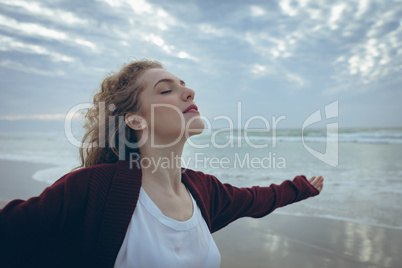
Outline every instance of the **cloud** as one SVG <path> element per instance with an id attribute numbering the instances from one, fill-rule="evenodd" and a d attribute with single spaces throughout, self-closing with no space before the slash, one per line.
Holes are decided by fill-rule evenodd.
<path id="1" fill-rule="evenodd" d="M 145 41 L 151 42 L 162 49 L 165 52 L 170 55 L 173 55 L 179 58 L 184 59 L 188 59 L 197 62 L 200 60 L 198 58 L 190 55 L 187 52 L 178 50 L 174 45 L 171 45 L 167 44 L 165 40 L 161 37 L 154 34 L 148 34 L 143 37 Z"/>
<path id="2" fill-rule="evenodd" d="M 0 51 L 17 51 L 21 53 L 32 54 L 36 54 L 49 56 L 53 61 L 54 61 L 72 62 L 76 60 L 75 59 L 71 57 L 51 51 L 46 48 L 42 46 L 29 44 L 26 44 L 15 39 L 10 37 L 0 35 Z"/>
<path id="3" fill-rule="evenodd" d="M 66 115 L 64 114 L 35 114 L 31 115 L 4 115 L 0 116 L 0 120 L 14 121 L 23 120 L 31 120 L 50 121 L 60 121 L 65 119 Z"/>
<path id="4" fill-rule="evenodd" d="M 360 18 L 365 15 L 368 10 L 369 10 L 370 4 L 370 0 L 360 0 L 359 3 L 356 15 L 356 17 Z"/>
<path id="5" fill-rule="evenodd" d="M 259 64 L 255 64 L 250 68 L 250 72 L 258 75 L 265 74 L 268 72 L 268 68 L 265 66 Z"/>
<path id="6" fill-rule="evenodd" d="M 170 44 L 170 40 L 172 39 L 172 33 L 178 33 L 181 31 L 189 31 L 187 23 L 181 21 L 180 18 L 174 16 L 160 6 L 144 0 L 133 1 L 127 0 L 105 0 L 103 2 L 113 8 L 115 13 L 120 14 L 130 14 L 127 21 L 131 28 L 132 33 L 122 32 L 120 36 L 121 38 L 130 40 L 134 36 L 140 40 L 144 41 L 150 44 L 155 45 L 165 54 L 181 59 L 187 59 L 196 62 L 200 61 L 198 57 L 193 55 L 189 48 L 181 46 L 180 43 Z M 177 38 L 173 38 L 174 41 Z"/>
<path id="7" fill-rule="evenodd" d="M 25 64 L 19 62 L 8 60 L 2 60 L 4 61 L 0 61 L 0 67 L 4 67 L 5 68 L 22 72 L 29 74 L 33 74 L 43 76 L 65 76 L 65 72 L 61 70 L 51 70 L 53 71 L 44 70 L 28 66 Z"/>
<path id="8" fill-rule="evenodd" d="M 253 52 L 260 56 L 260 62 L 265 61 L 264 66 L 270 65 L 277 69 L 277 76 L 284 75 L 290 81 L 295 82 L 302 87 L 307 84 L 309 80 L 317 80 L 313 77 L 306 77 L 306 73 L 302 68 L 301 62 L 312 63 L 311 59 L 320 54 L 323 69 L 315 69 L 314 65 L 310 65 L 311 70 L 332 73 L 326 87 L 321 92 L 331 92 L 335 94 L 353 89 L 360 88 L 359 93 L 375 89 L 371 83 L 386 83 L 391 76 L 397 77 L 402 65 L 402 57 L 395 55 L 401 55 L 402 39 L 402 26 L 400 22 L 400 15 L 402 11 L 402 5 L 392 5 L 391 2 L 362 0 L 357 2 L 339 1 L 311 1 L 307 0 L 299 1 L 282 0 L 277 4 L 281 13 L 289 17 L 284 19 L 276 14 L 265 15 L 272 17 L 265 31 L 255 30 L 248 31 L 243 38 L 251 47 Z M 263 73 L 258 69 L 249 69 L 253 73 Z M 324 60 L 328 62 L 325 67 Z M 325 47 L 326 51 L 321 50 Z"/>
<path id="9" fill-rule="evenodd" d="M 329 27 L 331 30 L 335 30 L 339 28 L 339 25 L 336 23 L 342 18 L 342 14 L 346 8 L 346 4 L 342 3 L 331 7 L 331 15 L 328 22 L 329 23 Z"/>
<path id="10" fill-rule="evenodd" d="M 399 80 L 402 63 L 402 26 L 397 23 L 399 16 L 402 12 L 402 8 L 396 8 L 392 10 L 386 10 L 386 6 L 377 5 L 377 9 L 383 14 L 376 19 L 367 18 L 366 26 L 364 31 L 365 35 L 361 36 L 351 45 L 347 46 L 348 49 L 341 53 L 333 63 L 339 73 L 339 77 L 334 79 L 340 83 L 349 85 L 330 90 L 334 94 L 346 91 L 350 88 L 360 85 L 364 85 L 359 91 L 361 92 L 368 91 L 373 89 L 372 84 L 380 85 L 381 83 L 388 84 L 390 80 Z M 370 9 L 368 2 L 364 2 L 364 4 L 360 4 L 356 14 L 362 14 L 367 13 Z M 356 33 L 362 31 L 360 27 L 356 25 L 353 29 L 350 25 L 347 29 L 352 32 L 348 35 L 356 36 Z"/>
<path id="11" fill-rule="evenodd" d="M 76 111 L 73 113 L 61 114 L 63 113 L 53 114 L 46 114 L 16 115 L 0 115 L 0 120 L 14 121 L 27 120 L 49 121 L 55 121 L 76 120 L 80 120 L 84 119 L 85 115 L 86 108 L 85 107 L 83 111 Z M 75 106 L 78 107 L 80 106 Z"/>
<path id="12" fill-rule="evenodd" d="M 292 5 L 292 1 L 290 0 L 281 0 L 279 3 L 279 5 L 283 13 L 290 16 L 294 16 L 298 14 L 298 10 Z"/>
<path id="13" fill-rule="evenodd" d="M 227 31 L 227 29 L 220 29 L 208 23 L 202 23 L 197 26 L 197 27 L 200 32 L 208 36 L 215 37 L 223 37 L 228 36 L 230 35 L 230 31 Z"/>
<path id="14" fill-rule="evenodd" d="M 305 86 L 307 83 L 301 76 L 294 74 L 290 73 L 286 73 L 286 78 L 290 81 L 297 84 L 301 87 Z"/>
<path id="15" fill-rule="evenodd" d="M 266 12 L 263 8 L 259 6 L 251 5 L 250 8 L 251 15 L 254 17 L 258 17 L 262 16 L 266 14 Z"/>
<path id="16" fill-rule="evenodd" d="M 15 8 L 19 13 L 23 13 L 30 16 L 36 16 L 42 19 L 50 20 L 54 23 L 66 25 L 83 26 L 89 23 L 88 19 L 80 17 L 73 13 L 63 10 L 55 8 L 51 8 L 45 7 L 40 3 L 32 1 L 8 0 L 2 0 L 1 4 L 5 5 L 6 8 Z"/>
<path id="17" fill-rule="evenodd" d="M 59 30 L 51 29 L 42 25 L 34 23 L 22 23 L 9 17 L 7 17 L 0 15 L 0 27 L 14 34 L 19 33 L 25 36 L 32 36 L 38 38 L 43 38 L 52 40 L 56 40 L 60 42 L 64 42 L 66 44 L 70 44 L 72 43 L 77 45 L 82 46 L 95 50 L 97 46 L 91 42 L 77 37 L 73 37 L 66 33 Z"/>
<path id="18" fill-rule="evenodd" d="M 72 104 L 67 102 L 85 99 L 105 74 L 123 62 L 132 58 L 151 58 L 160 60 L 170 70 L 203 89 L 207 96 L 238 98 L 248 88 L 264 94 L 266 85 L 282 89 L 279 93 L 284 98 L 291 94 L 309 93 L 326 98 L 334 98 L 341 94 L 359 94 L 393 88 L 402 82 L 400 76 L 402 65 L 402 26 L 401 22 L 402 6 L 399 1 L 363 0 L 356 1 L 336 0 L 287 0 L 258 2 L 236 1 L 230 3 L 226 1 L 212 2 L 208 1 L 112 0 L 82 1 L 77 5 L 75 1 L 25 0 L 0 0 L 0 69 L 2 94 L 11 100 L 0 105 L 0 114 L 8 113 L 13 107 L 22 113 L 47 114 L 46 109 L 63 109 Z M 11 99 L 24 88 L 36 98 L 41 107 L 29 107 L 29 103 Z M 54 92 L 56 87 L 58 96 L 48 103 L 39 100 L 40 92 Z"/>

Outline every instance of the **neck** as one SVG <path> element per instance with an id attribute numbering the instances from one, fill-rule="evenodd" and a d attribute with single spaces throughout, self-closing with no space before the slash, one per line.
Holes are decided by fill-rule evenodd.
<path id="1" fill-rule="evenodd" d="M 181 180 L 181 157 L 185 142 L 185 139 L 172 146 L 164 148 L 152 148 L 149 144 L 145 144 L 140 148 L 142 177 L 144 184 L 150 184 L 157 187 L 161 187 L 166 190 L 170 191 L 171 190 L 177 193 L 182 185 Z"/>

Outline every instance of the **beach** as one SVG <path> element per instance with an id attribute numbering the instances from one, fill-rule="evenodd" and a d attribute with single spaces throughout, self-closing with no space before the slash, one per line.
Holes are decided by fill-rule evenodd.
<path id="1" fill-rule="evenodd" d="M 402 246 L 402 231 L 398 230 L 371 226 L 351 222 L 313 217 L 278 215 L 274 213 L 262 219 L 243 218 L 236 221 L 213 235 L 222 256 L 222 268 L 262 267 L 311 268 L 321 267 L 342 268 L 369 268 L 402 267 L 402 257 L 400 253 Z"/>
<path id="2" fill-rule="evenodd" d="M 384 268 L 388 267 L 393 268 L 402 267 L 402 258 L 399 253 L 402 248 L 402 230 L 371 226 L 354 222 L 304 216 L 281 215 L 274 213 L 261 219 L 242 218 L 213 234 L 215 240 L 221 253 L 222 259 L 221 267 L 225 268 L 248 267 L 246 268 L 261 267 L 311 268 L 320 267 L 348 268 L 359 267 Z M 0 193 L 0 207 L 4 206 L 8 201 L 16 198 L 25 199 L 39 194 L 49 184 L 33 180 L 32 176 L 36 171 L 51 167 L 50 165 L 0 160 L 0 167 L 2 171 Z"/>
<path id="3" fill-rule="evenodd" d="M 52 165 L 48 164 L 39 164 L 22 161 L 14 161 L 0 160 L 0 168 L 1 172 L 0 185 L 0 202 L 4 203 L 5 202 L 14 199 L 21 199 L 25 200 L 31 197 L 39 195 L 49 184 L 32 179 L 33 174 L 38 171 L 53 167 Z"/>

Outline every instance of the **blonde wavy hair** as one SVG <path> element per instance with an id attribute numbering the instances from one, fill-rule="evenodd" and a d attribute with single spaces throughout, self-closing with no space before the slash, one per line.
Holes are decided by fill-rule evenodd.
<path id="1" fill-rule="evenodd" d="M 140 111 L 139 95 L 143 90 L 143 84 L 140 79 L 143 72 L 149 69 L 158 68 L 164 69 L 161 63 L 151 60 L 139 60 L 125 64 L 119 72 L 113 73 L 106 77 L 103 81 L 99 91 L 93 96 L 93 107 L 88 110 L 86 114 L 86 122 L 84 126 L 86 131 L 81 142 L 87 146 L 81 146 L 80 151 L 81 165 L 76 168 L 87 167 L 103 163 L 113 163 L 127 156 L 128 152 L 135 152 L 139 154 L 139 149 L 127 146 L 126 141 L 129 144 L 136 144 L 137 140 L 136 134 L 134 130 L 126 126 L 124 119 L 125 113 Z M 120 140 L 124 134 L 125 141 Z M 121 150 L 123 145 L 123 153 Z"/>

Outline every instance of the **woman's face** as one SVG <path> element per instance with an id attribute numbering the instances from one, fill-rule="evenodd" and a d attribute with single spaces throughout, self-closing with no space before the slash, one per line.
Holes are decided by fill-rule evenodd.
<path id="1" fill-rule="evenodd" d="M 194 101 L 195 92 L 186 86 L 184 82 L 179 78 L 165 70 L 155 68 L 146 70 L 141 77 L 144 88 L 139 97 L 141 114 L 140 115 L 147 123 L 147 129 L 151 135 L 154 135 L 155 140 L 159 143 L 169 143 L 173 141 L 177 141 L 190 136 L 202 133 L 204 125 Z"/>

